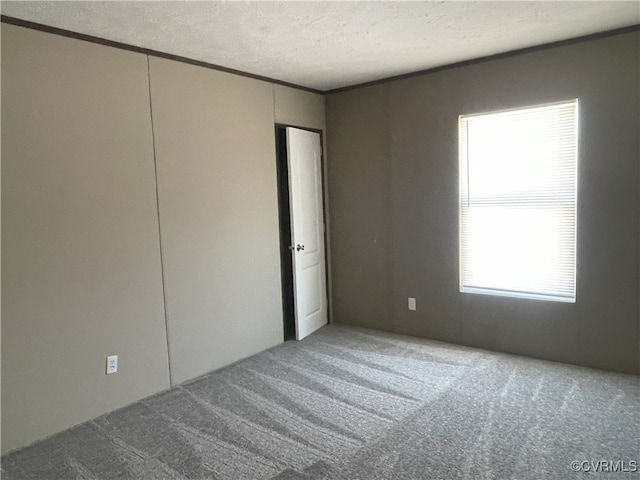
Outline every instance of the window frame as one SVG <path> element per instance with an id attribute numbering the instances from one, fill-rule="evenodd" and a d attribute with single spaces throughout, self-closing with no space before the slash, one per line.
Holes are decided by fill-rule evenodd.
<path id="1" fill-rule="evenodd" d="M 469 114 L 462 114 L 458 116 L 458 158 L 459 162 L 458 219 L 459 236 L 458 240 L 459 254 L 459 293 L 468 293 L 502 297 L 528 299 L 566 303 L 577 303 L 578 251 L 578 219 L 579 161 L 580 155 L 579 150 L 580 98 L 573 99 L 541 104 L 530 105 L 505 109 Z M 464 177 L 463 172 L 468 172 L 469 158 L 468 153 L 464 157 L 462 151 L 463 146 L 462 137 L 462 121 L 470 118 L 522 111 L 533 109 L 573 104 L 575 109 L 574 125 L 575 153 L 574 171 L 575 189 L 572 202 L 565 205 L 573 208 L 574 213 L 573 250 L 573 296 L 568 296 L 512 290 L 475 286 L 465 286 L 464 281 L 463 217 L 463 193 L 466 181 L 467 191 L 469 179 Z M 468 129 L 467 132 L 467 142 L 465 146 L 468 152 Z"/>

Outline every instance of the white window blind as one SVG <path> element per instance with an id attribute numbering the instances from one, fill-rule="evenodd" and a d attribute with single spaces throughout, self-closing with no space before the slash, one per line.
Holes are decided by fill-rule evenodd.
<path id="1" fill-rule="evenodd" d="M 568 102 L 486 114 L 459 116 L 460 202 L 460 291 L 465 292 L 576 302 L 576 240 L 578 99 Z"/>

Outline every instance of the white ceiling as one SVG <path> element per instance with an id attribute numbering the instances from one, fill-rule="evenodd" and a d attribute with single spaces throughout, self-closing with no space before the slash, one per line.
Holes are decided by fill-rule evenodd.
<path id="1" fill-rule="evenodd" d="M 614 1 L 465 2 L 367 1 L 350 2 L 184 1 L 171 2 L 87 1 L 61 2 L 2 1 L 2 14 L 73 31 L 194 59 L 319 90 L 328 90 L 518 49 L 576 37 L 640 23 L 640 2 Z"/>

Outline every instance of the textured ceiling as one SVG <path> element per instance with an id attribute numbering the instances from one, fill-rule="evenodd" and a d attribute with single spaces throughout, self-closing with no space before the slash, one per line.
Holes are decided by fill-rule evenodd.
<path id="1" fill-rule="evenodd" d="M 640 23 L 640 2 L 556 2 L 552 1 L 534 2 L 366 2 L 208 2 L 200 1 L 164 2 L 88 1 L 60 2 L 2 1 L 2 14 L 73 31 L 194 59 L 320 90 L 327 90 L 518 49 L 576 37 Z"/>

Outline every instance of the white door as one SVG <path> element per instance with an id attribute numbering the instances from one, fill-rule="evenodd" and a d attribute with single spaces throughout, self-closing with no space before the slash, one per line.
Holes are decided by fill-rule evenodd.
<path id="1" fill-rule="evenodd" d="M 286 131 L 287 135 L 287 143 L 291 220 L 295 317 L 296 337 L 299 341 L 328 322 L 327 307 L 323 205 L 321 162 L 321 142 L 319 133 L 288 127 Z"/>

